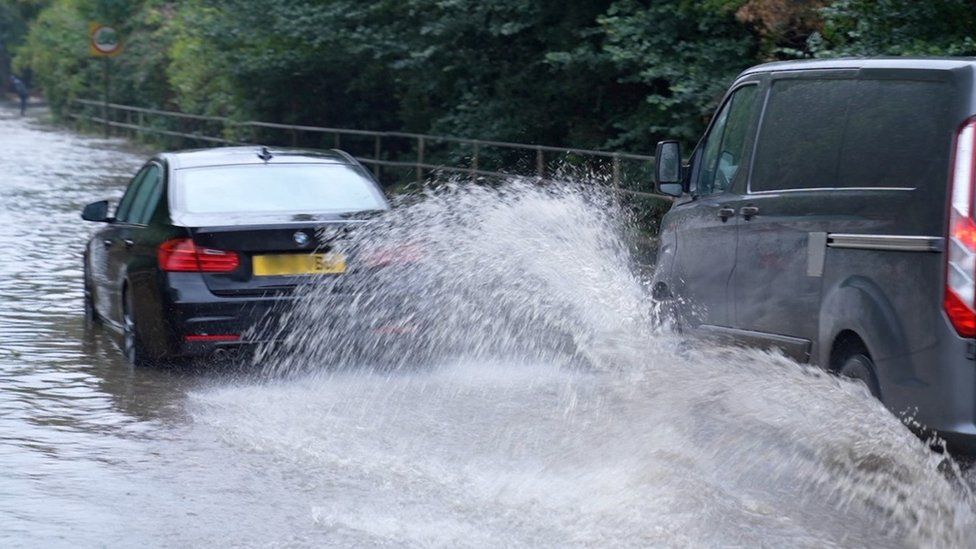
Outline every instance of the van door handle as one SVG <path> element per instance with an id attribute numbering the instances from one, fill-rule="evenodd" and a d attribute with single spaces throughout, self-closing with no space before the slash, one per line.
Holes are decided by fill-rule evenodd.
<path id="1" fill-rule="evenodd" d="M 124 239 L 122 242 L 126 248 L 130 248 L 134 245 L 134 241 L 131 239 Z"/>
<path id="2" fill-rule="evenodd" d="M 724 222 L 735 215 L 735 210 L 731 208 L 722 208 L 718 210 L 718 215 L 722 220 Z"/>
<path id="3" fill-rule="evenodd" d="M 111 248 L 113 244 L 113 240 L 109 239 L 104 239 L 102 242 L 104 247 L 107 248 Z"/>
<path id="4" fill-rule="evenodd" d="M 747 220 L 759 214 L 759 208 L 755 206 L 745 206 L 740 209 L 740 214 Z"/>

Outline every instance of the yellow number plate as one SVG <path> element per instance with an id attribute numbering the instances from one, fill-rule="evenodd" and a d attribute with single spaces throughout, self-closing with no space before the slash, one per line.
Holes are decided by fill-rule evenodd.
<path id="1" fill-rule="evenodd" d="M 282 276 L 320 274 L 343 274 L 346 269 L 345 257 L 341 254 L 291 254 L 257 255 L 252 257 L 253 271 L 254 276 Z"/>

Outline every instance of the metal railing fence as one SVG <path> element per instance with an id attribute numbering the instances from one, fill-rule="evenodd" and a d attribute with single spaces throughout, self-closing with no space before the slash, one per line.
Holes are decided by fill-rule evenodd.
<path id="1" fill-rule="evenodd" d="M 75 98 L 71 103 L 67 116 L 79 122 L 102 126 L 107 136 L 113 130 L 130 131 L 133 135 L 148 134 L 179 140 L 179 144 L 230 145 L 259 144 L 327 148 L 344 148 L 365 165 L 370 166 L 379 179 L 385 168 L 396 168 L 410 174 L 405 178 L 401 172 L 400 181 L 412 178 L 421 183 L 428 174 L 436 172 L 491 177 L 526 176 L 544 179 L 568 167 L 585 169 L 592 173 L 603 173 L 615 191 L 644 198 L 667 201 L 668 197 L 645 191 L 644 187 L 649 183 L 654 160 L 653 156 L 572 148 L 390 131 L 376 131 L 238 120 Z"/>

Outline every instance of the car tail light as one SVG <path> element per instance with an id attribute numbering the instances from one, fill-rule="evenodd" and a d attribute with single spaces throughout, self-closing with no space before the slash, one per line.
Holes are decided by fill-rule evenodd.
<path id="1" fill-rule="evenodd" d="M 238 268 L 240 264 L 239 255 L 235 252 L 199 247 L 190 238 L 168 240 L 159 246 L 157 255 L 160 268 L 164 271 L 171 272 L 229 272 Z"/>
<path id="2" fill-rule="evenodd" d="M 951 198 L 949 209 L 948 243 L 946 253 L 946 274 L 944 308 L 952 324 L 960 335 L 966 337 L 976 337 L 976 252 L 976 224 L 972 218 L 974 193 L 976 185 L 976 160 L 973 155 L 976 151 L 976 119 L 971 119 L 958 131 L 951 178 Z"/>

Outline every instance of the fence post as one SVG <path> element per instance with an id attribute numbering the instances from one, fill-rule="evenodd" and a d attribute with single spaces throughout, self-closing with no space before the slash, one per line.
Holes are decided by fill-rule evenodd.
<path id="1" fill-rule="evenodd" d="M 545 176 L 545 170 L 544 155 L 543 151 L 541 147 L 537 148 L 536 161 L 536 166 L 537 176 L 542 180 Z"/>
<path id="2" fill-rule="evenodd" d="M 378 181 L 380 179 L 381 171 L 381 167 L 379 163 L 381 154 L 381 137 L 378 133 L 374 138 L 374 158 L 376 161 L 374 164 L 374 174 Z"/>
<path id="3" fill-rule="evenodd" d="M 110 135 L 109 114 L 110 81 L 110 76 L 109 57 L 103 57 L 104 75 L 104 81 L 103 112 L 104 136 L 107 139 Z"/>
<path id="4" fill-rule="evenodd" d="M 334 134 L 334 148 L 339 149 L 341 146 L 341 141 L 340 132 L 339 134 L 338 132 Z"/>
<path id="5" fill-rule="evenodd" d="M 620 189 L 620 159 L 618 154 L 614 152 L 612 159 L 612 181 L 615 194 L 618 194 Z"/>
<path id="6" fill-rule="evenodd" d="M 418 136 L 417 141 L 417 154 L 416 177 L 418 185 L 423 183 L 424 172 L 423 167 L 425 152 L 425 141 L 423 136 Z"/>
<path id="7" fill-rule="evenodd" d="M 471 166 L 471 176 L 476 178 L 479 167 L 479 163 L 480 143 L 474 141 L 473 148 L 473 152 Z"/>
<path id="8" fill-rule="evenodd" d="M 109 108 L 107 100 L 102 104 L 103 132 L 105 138 L 110 138 Z"/>

